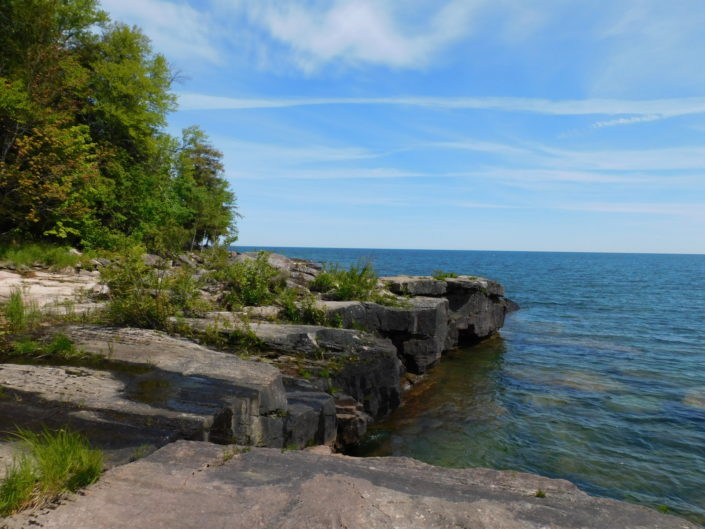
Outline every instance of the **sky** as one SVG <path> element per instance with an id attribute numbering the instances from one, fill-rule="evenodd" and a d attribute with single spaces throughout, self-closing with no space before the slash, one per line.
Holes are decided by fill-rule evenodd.
<path id="1" fill-rule="evenodd" d="M 199 124 L 224 155 L 225 175 L 237 195 L 240 215 L 238 245 L 491 250 L 705 253 L 705 1 L 693 0 L 355 0 L 102 0 L 102 6 L 115 20 L 139 26 L 179 74 L 173 88 L 179 98 L 179 110 L 169 116 L 169 131 L 178 135 L 185 126 Z"/>

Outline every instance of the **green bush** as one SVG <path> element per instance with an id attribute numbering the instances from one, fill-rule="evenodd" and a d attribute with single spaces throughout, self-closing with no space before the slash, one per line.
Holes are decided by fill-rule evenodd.
<path id="1" fill-rule="evenodd" d="M 39 264 L 57 269 L 76 266 L 81 260 L 81 256 L 71 252 L 69 247 L 47 244 L 29 243 L 20 245 L 0 245 L 0 261 L 4 261 L 17 266 L 30 266 L 35 264 Z"/>
<path id="2" fill-rule="evenodd" d="M 302 294 L 293 289 L 284 289 L 277 299 L 277 303 L 282 306 L 282 316 L 287 320 L 294 323 L 300 323 L 314 325 L 326 325 L 333 326 L 329 320 L 327 315 L 327 311 L 316 304 L 317 300 L 315 296 L 309 293 Z"/>
<path id="3" fill-rule="evenodd" d="M 268 259 L 270 255 L 266 252 L 260 252 L 256 258 L 234 262 L 227 260 L 217 263 L 215 269 L 209 274 L 209 278 L 219 283 L 223 289 L 224 293 L 222 300 L 226 307 L 232 310 L 242 306 L 256 306 L 270 304 L 285 287 L 286 279 L 279 270 L 270 265 Z"/>
<path id="4" fill-rule="evenodd" d="M 347 300 L 372 301 L 377 291 L 377 276 L 370 262 L 360 262 L 345 270 L 336 265 L 328 266 L 318 275 L 310 285 L 311 290 L 325 293 L 336 300 Z"/>
<path id="5" fill-rule="evenodd" d="M 200 298 L 199 285 L 189 269 L 171 270 L 165 267 L 161 268 L 146 265 L 142 258 L 143 248 L 138 246 L 124 251 L 120 257 L 109 266 L 101 269 L 101 280 L 109 287 L 109 301 L 107 309 L 107 318 L 112 324 L 161 329 L 168 327 L 169 318 L 175 316 L 191 316 L 209 308 L 207 303 Z"/>
<path id="6" fill-rule="evenodd" d="M 103 465 L 103 455 L 101 451 L 91 449 L 86 439 L 78 434 L 62 429 L 56 432 L 45 430 L 39 433 L 18 429 L 16 436 L 21 443 L 21 451 L 8 468 L 6 476 L 0 484 L 0 516 L 6 516 L 30 507 L 40 507 L 50 502 L 63 492 L 73 492 L 94 482 L 99 478 Z"/>
<path id="7" fill-rule="evenodd" d="M 444 280 L 450 278 L 457 278 L 458 276 L 459 275 L 453 272 L 448 272 L 441 270 L 434 270 L 432 274 L 432 278 L 439 280 Z"/>

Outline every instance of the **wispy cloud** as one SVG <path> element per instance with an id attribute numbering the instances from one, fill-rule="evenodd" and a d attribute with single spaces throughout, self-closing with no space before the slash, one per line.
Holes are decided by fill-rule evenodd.
<path id="1" fill-rule="evenodd" d="M 705 203 L 625 203 L 621 202 L 615 203 L 601 202 L 599 203 L 578 203 L 568 204 L 561 206 L 555 206 L 554 209 L 573 210 L 607 213 L 639 214 L 654 215 L 683 216 L 694 217 L 705 219 Z"/>
<path id="2" fill-rule="evenodd" d="M 260 27 L 270 38 L 290 49 L 295 62 L 304 71 L 311 72 L 331 62 L 354 64 L 376 64 L 399 68 L 416 68 L 425 66 L 436 53 L 473 30 L 473 19 L 484 6 L 490 4 L 489 0 L 447 1 L 424 7 L 419 4 L 412 11 L 398 2 L 387 0 L 336 0 L 332 2 L 303 1 L 295 2 L 281 2 L 269 0 L 244 0 L 230 5 L 231 9 L 244 14 L 252 25 Z M 418 20 L 408 15 L 417 11 L 421 14 Z"/>
<path id="3" fill-rule="evenodd" d="M 650 115 L 638 116 L 627 118 L 620 118 L 612 120 L 602 121 L 597 122 L 592 125 L 593 128 L 601 128 L 624 125 L 629 125 L 638 123 L 649 122 L 664 119 L 665 115 L 654 114 L 656 115 Z"/>
<path id="4" fill-rule="evenodd" d="M 296 180 L 331 180 L 354 179 L 394 179 L 428 177 L 439 177 L 436 174 L 410 171 L 396 168 L 381 167 L 377 168 L 341 168 L 319 169 L 290 169 L 285 167 L 275 168 L 253 168 L 245 170 L 228 171 L 228 176 L 240 180 L 283 180 L 287 179 Z"/>
<path id="5" fill-rule="evenodd" d="M 497 97 L 428 97 L 414 96 L 357 98 L 353 97 L 307 98 L 235 98 L 192 93 L 183 93 L 179 95 L 181 110 L 239 110 L 328 105 L 395 105 L 442 109 L 490 110 L 506 112 L 519 112 L 549 115 L 621 115 L 670 117 L 705 113 L 705 98 L 700 97 L 673 99 L 631 100 L 611 99 L 558 100 L 531 98 Z"/>
<path id="6" fill-rule="evenodd" d="M 165 0 L 102 0 L 101 7 L 110 13 L 112 18 L 126 23 L 138 25 L 153 42 L 155 49 L 166 56 L 169 60 L 188 61 L 197 60 L 217 64 L 222 63 L 222 52 L 213 41 L 213 33 L 214 21 L 207 14 L 197 10 L 184 3 L 176 3 Z"/>

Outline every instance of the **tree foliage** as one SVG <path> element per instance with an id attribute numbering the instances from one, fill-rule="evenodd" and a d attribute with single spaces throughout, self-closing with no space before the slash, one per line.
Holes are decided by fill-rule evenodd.
<path id="1" fill-rule="evenodd" d="M 127 241 L 140 242 L 157 251 L 205 245 L 235 234 L 235 198 L 223 175 L 222 154 L 211 145 L 205 133 L 195 126 L 185 130 L 180 141 L 164 132 L 167 114 L 175 109 L 176 100 L 170 89 L 174 77 L 165 58 L 152 50 L 149 40 L 138 28 L 111 21 L 94 0 L 1 0 L 0 5 L 0 131 L 0 238 L 8 240 L 25 239 L 56 239 L 91 247 L 113 247 Z"/>

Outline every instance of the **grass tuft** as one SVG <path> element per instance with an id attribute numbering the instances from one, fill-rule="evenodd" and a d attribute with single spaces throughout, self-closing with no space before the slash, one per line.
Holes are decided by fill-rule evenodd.
<path id="1" fill-rule="evenodd" d="M 440 280 L 444 280 L 450 278 L 457 278 L 458 274 L 451 272 L 440 270 L 434 270 L 432 274 L 433 279 Z"/>
<path id="2" fill-rule="evenodd" d="M 53 432 L 47 430 L 37 433 L 22 429 L 18 429 L 16 436 L 21 443 L 21 452 L 13 460 L 12 464 L 8 467 L 6 476 L 0 484 L 0 516 L 7 516 L 24 509 L 43 506 L 57 498 L 62 493 L 73 492 L 98 480 L 103 467 L 103 455 L 101 451 L 90 448 L 86 439 L 79 434 L 63 429 Z"/>
<path id="3" fill-rule="evenodd" d="M 11 293 L 9 300 L 0 309 L 0 315 L 4 321 L 3 325 L 9 333 L 15 333 L 33 329 L 40 323 L 42 316 L 41 312 L 36 302 L 29 302 L 25 301 L 22 292 L 19 288 L 14 288 Z"/>

